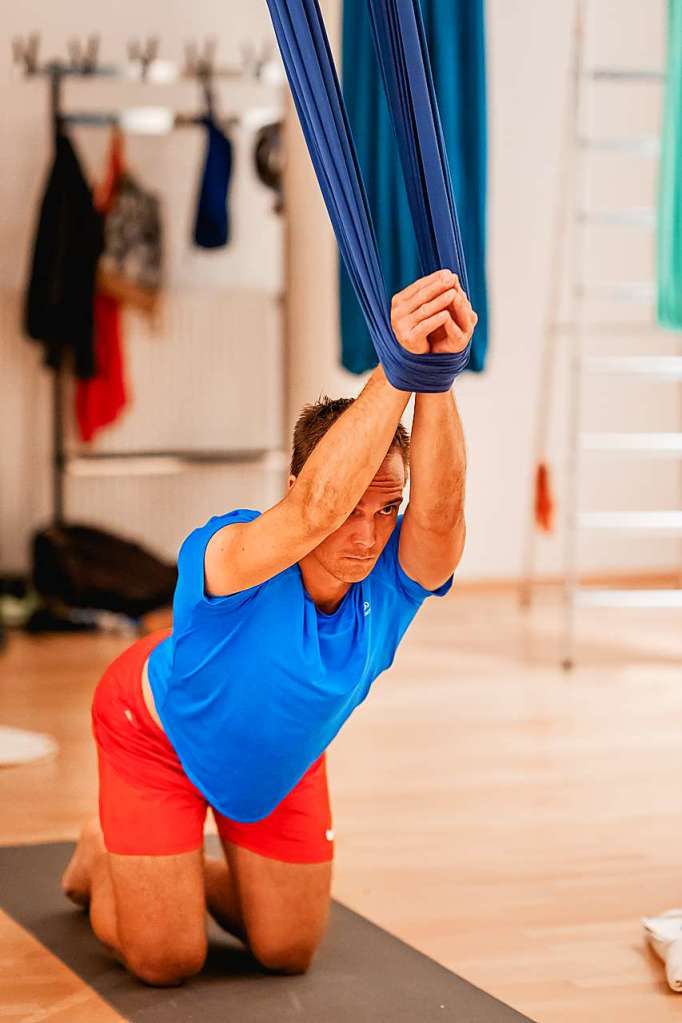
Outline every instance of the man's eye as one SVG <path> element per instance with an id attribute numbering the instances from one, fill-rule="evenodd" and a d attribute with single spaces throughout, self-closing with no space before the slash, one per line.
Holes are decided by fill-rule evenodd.
<path id="1" fill-rule="evenodd" d="M 397 511 L 398 506 L 396 505 L 385 506 L 381 511 L 381 514 L 386 515 L 390 515 Z"/>

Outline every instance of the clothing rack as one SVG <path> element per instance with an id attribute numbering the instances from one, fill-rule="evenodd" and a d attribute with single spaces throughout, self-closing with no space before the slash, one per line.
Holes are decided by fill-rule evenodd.
<path id="1" fill-rule="evenodd" d="M 214 79 L 262 80 L 271 48 L 266 47 L 259 57 L 253 48 L 243 47 L 241 66 L 221 67 L 215 66 L 215 41 L 209 41 L 200 55 L 195 45 L 187 44 L 185 68 L 158 61 L 158 39 L 149 39 L 143 48 L 134 42 L 129 45 L 130 63 L 122 66 L 100 65 L 97 61 L 98 39 L 92 36 L 84 48 L 72 41 L 69 62 L 54 60 L 38 64 L 39 37 L 34 33 L 27 40 L 15 39 L 12 44 L 15 67 L 19 67 L 23 78 L 44 77 L 49 79 L 50 99 L 49 113 L 52 125 L 117 126 L 134 133 L 159 134 L 202 124 L 206 114 L 212 114 L 225 128 L 242 123 L 239 116 L 221 117 L 215 114 Z M 286 457 L 281 450 L 259 448 L 229 451 L 145 451 L 68 453 L 65 448 L 64 369 L 62 362 L 52 370 L 52 522 L 63 526 L 65 519 L 64 485 L 66 476 L 159 475 L 176 474 L 201 467 L 223 465 L 261 466 L 265 472 L 279 475 L 286 469 Z M 183 80 L 194 80 L 201 84 L 205 114 L 176 113 L 166 108 L 143 107 L 120 111 L 63 112 L 62 89 L 64 79 L 73 77 L 85 79 L 101 77 L 109 79 L 170 84 Z M 156 129 L 149 127 L 156 117 Z"/>
<path id="2" fill-rule="evenodd" d="M 117 127 L 127 134 L 166 134 L 178 129 L 202 125 L 204 118 L 200 115 L 176 113 L 166 107 L 132 107 L 120 111 L 98 112 L 91 111 L 73 112 L 61 115 L 61 122 L 68 126 Z M 234 116 L 218 119 L 222 128 L 227 129 L 235 127 L 241 123 L 241 118 Z"/>
<path id="3" fill-rule="evenodd" d="M 251 42 L 241 45 L 241 63 L 232 65 L 216 65 L 217 42 L 214 37 L 206 40 L 201 51 L 196 43 L 190 42 L 185 45 L 185 60 L 183 65 L 159 59 L 159 37 L 149 37 L 144 44 L 137 40 L 131 40 L 128 45 L 128 62 L 120 65 L 103 65 L 98 62 L 99 39 L 97 35 L 90 36 L 83 45 L 75 38 L 68 45 L 69 60 L 50 60 L 41 64 L 39 60 L 40 36 L 36 31 L 25 37 L 15 37 L 12 42 L 13 67 L 21 76 L 52 75 L 57 68 L 64 75 L 90 75 L 166 84 L 183 80 L 199 80 L 210 84 L 217 79 L 230 79 L 257 80 L 266 79 L 273 64 L 273 46 L 267 42 L 259 51 Z"/>
<path id="4" fill-rule="evenodd" d="M 52 59 L 41 64 L 38 59 L 41 36 L 34 32 L 25 37 L 15 37 L 12 42 L 13 67 L 23 77 L 48 77 L 51 83 L 52 117 L 60 116 L 63 123 L 74 125 L 101 126 L 121 126 L 127 133 L 164 134 L 175 129 L 201 124 L 201 115 L 176 113 L 164 108 L 148 107 L 106 112 L 92 111 L 61 113 L 61 87 L 65 77 L 102 77 L 121 81 L 166 84 L 194 80 L 202 86 L 205 112 L 215 116 L 215 82 L 222 80 L 273 80 L 272 67 L 277 68 L 275 78 L 283 81 L 283 73 L 273 61 L 273 46 L 267 42 L 259 51 L 251 42 L 241 46 L 241 63 L 233 65 L 216 65 L 217 42 L 214 37 L 206 40 L 202 49 L 194 42 L 186 43 L 184 65 L 159 59 L 159 37 L 149 37 L 144 44 L 137 40 L 131 40 L 128 45 L 128 62 L 122 65 L 100 64 L 98 60 L 99 37 L 95 35 L 89 37 L 84 44 L 74 38 L 69 42 L 69 60 Z M 227 129 L 240 123 L 239 117 L 216 118 Z"/>

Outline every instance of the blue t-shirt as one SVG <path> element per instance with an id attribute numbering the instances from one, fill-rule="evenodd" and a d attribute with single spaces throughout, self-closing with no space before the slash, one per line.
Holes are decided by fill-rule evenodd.
<path id="1" fill-rule="evenodd" d="M 185 538 L 178 556 L 179 575 L 173 602 L 173 633 L 151 652 L 148 675 L 159 717 L 187 775 L 219 813 L 240 822 L 256 821 L 268 815 L 296 784 L 331 741 L 354 709 L 364 700 L 374 679 L 391 665 L 399 643 L 423 601 L 431 592 L 407 576 L 397 560 L 402 516 L 368 578 L 351 586 L 334 614 L 320 612 L 305 588 L 298 563 L 262 583 L 229 596 L 207 596 L 204 587 L 204 554 L 210 537 L 229 523 L 252 521 L 261 512 L 242 509 L 212 518 Z M 433 593 L 444 596 L 452 585 L 452 578 Z"/>

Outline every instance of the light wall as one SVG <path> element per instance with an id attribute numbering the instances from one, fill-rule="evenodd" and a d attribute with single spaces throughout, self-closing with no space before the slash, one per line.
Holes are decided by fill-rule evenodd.
<path id="1" fill-rule="evenodd" d="M 550 284 L 555 267 L 555 214 L 560 194 L 562 123 L 570 80 L 572 4 L 559 0 L 487 0 L 490 176 L 488 266 L 491 312 L 490 359 L 482 376 L 465 375 L 455 386 L 469 445 L 468 544 L 461 570 L 462 578 L 515 577 L 522 570 L 522 546 L 528 507 L 543 335 Z M 321 393 L 356 394 L 363 381 L 339 369 L 335 244 L 296 120 L 290 110 L 288 125 L 288 320 L 287 389 L 289 426 L 299 406 Z M 236 59 L 241 41 L 272 39 L 265 2 L 194 0 L 190 27 L 185 4 L 149 0 L 142 6 L 123 0 L 114 6 L 65 0 L 56 5 L 30 0 L 4 13 L 5 43 L 15 34 L 39 28 L 46 53 L 63 52 L 67 38 L 96 30 L 102 35 L 102 59 L 120 60 L 131 32 L 141 37 L 160 31 L 163 56 L 180 60 L 185 39 L 217 35 L 221 59 Z M 30 408 L 5 402 L 6 435 L 14 438 L 0 459 L 4 505 L 18 487 L 31 507 L 45 506 L 45 456 L 49 424 L 49 390 L 37 360 L 24 353 L 20 372 L 22 392 L 30 396 Z M 42 169 L 34 151 L 4 143 L 10 110 L 5 109 L 0 170 L 21 201 L 0 208 L 0 266 L 3 287 L 21 285 L 28 254 L 30 215 L 37 198 Z M 643 5 L 632 0 L 619 0 L 617 20 L 611 0 L 594 0 L 598 60 L 617 64 L 662 65 L 664 0 Z M 679 478 L 674 464 L 639 465 L 624 461 L 587 470 L 586 507 L 679 507 Z M 678 429 L 678 393 L 666 385 L 627 385 L 612 381 L 591 388 L 588 405 L 591 425 L 603 428 Z M 584 567 L 623 569 L 669 567 L 677 560 L 678 548 L 672 541 L 595 541 L 585 544 Z M 628 232 L 598 238 L 591 274 L 650 275 L 653 240 Z M 654 197 L 651 171 L 621 159 L 599 168 L 602 204 L 643 205 Z M 558 502 L 563 509 L 563 460 L 566 444 L 567 367 L 571 341 L 563 338 L 556 362 L 547 447 L 557 470 Z M 600 131 L 657 130 L 658 101 L 653 92 L 612 96 L 601 112 Z M 560 542 L 557 536 L 539 542 L 539 570 L 552 574 L 560 569 Z M 338 51 L 341 0 L 322 2 L 334 48 Z M 639 340 L 646 350 L 665 353 L 675 341 L 656 335 Z M 19 567 L 11 535 L 3 543 L 3 567 Z M 567 282 L 573 258 L 568 235 L 559 276 Z M 597 310 L 599 315 L 643 315 L 626 308 Z M 570 314 L 570 295 L 563 286 L 560 317 Z M 0 48 L 0 76 L 8 65 L 8 45 Z M 28 100 L 24 118 L 42 117 Z"/>

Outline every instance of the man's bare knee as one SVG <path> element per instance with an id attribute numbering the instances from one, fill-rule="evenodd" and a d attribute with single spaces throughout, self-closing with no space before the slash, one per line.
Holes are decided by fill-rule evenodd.
<path id="1" fill-rule="evenodd" d="M 124 960 L 128 970 L 144 983 L 154 986 L 176 986 L 200 972 L 205 962 L 206 947 L 181 950 L 166 950 L 154 951 L 148 950 L 130 951 L 124 954 Z"/>
<path id="2" fill-rule="evenodd" d="M 96 902 L 90 905 L 90 920 L 91 926 L 96 937 L 108 948 L 112 950 L 116 950 L 118 945 L 118 940 L 114 916 L 111 912 L 102 911 Z"/>
<path id="3" fill-rule="evenodd" d="M 290 975 L 304 974 L 309 970 L 317 947 L 308 943 L 292 943 L 265 941 L 261 940 L 250 943 L 250 948 L 253 955 L 264 968 L 270 971 Z"/>
<path id="4" fill-rule="evenodd" d="M 116 928 L 118 940 L 118 957 L 131 973 L 147 984 L 159 986 L 177 985 L 198 972 L 204 964 L 206 952 L 205 905 L 200 851 L 165 856 L 153 856 L 109 854 L 109 866 L 116 909 Z"/>

